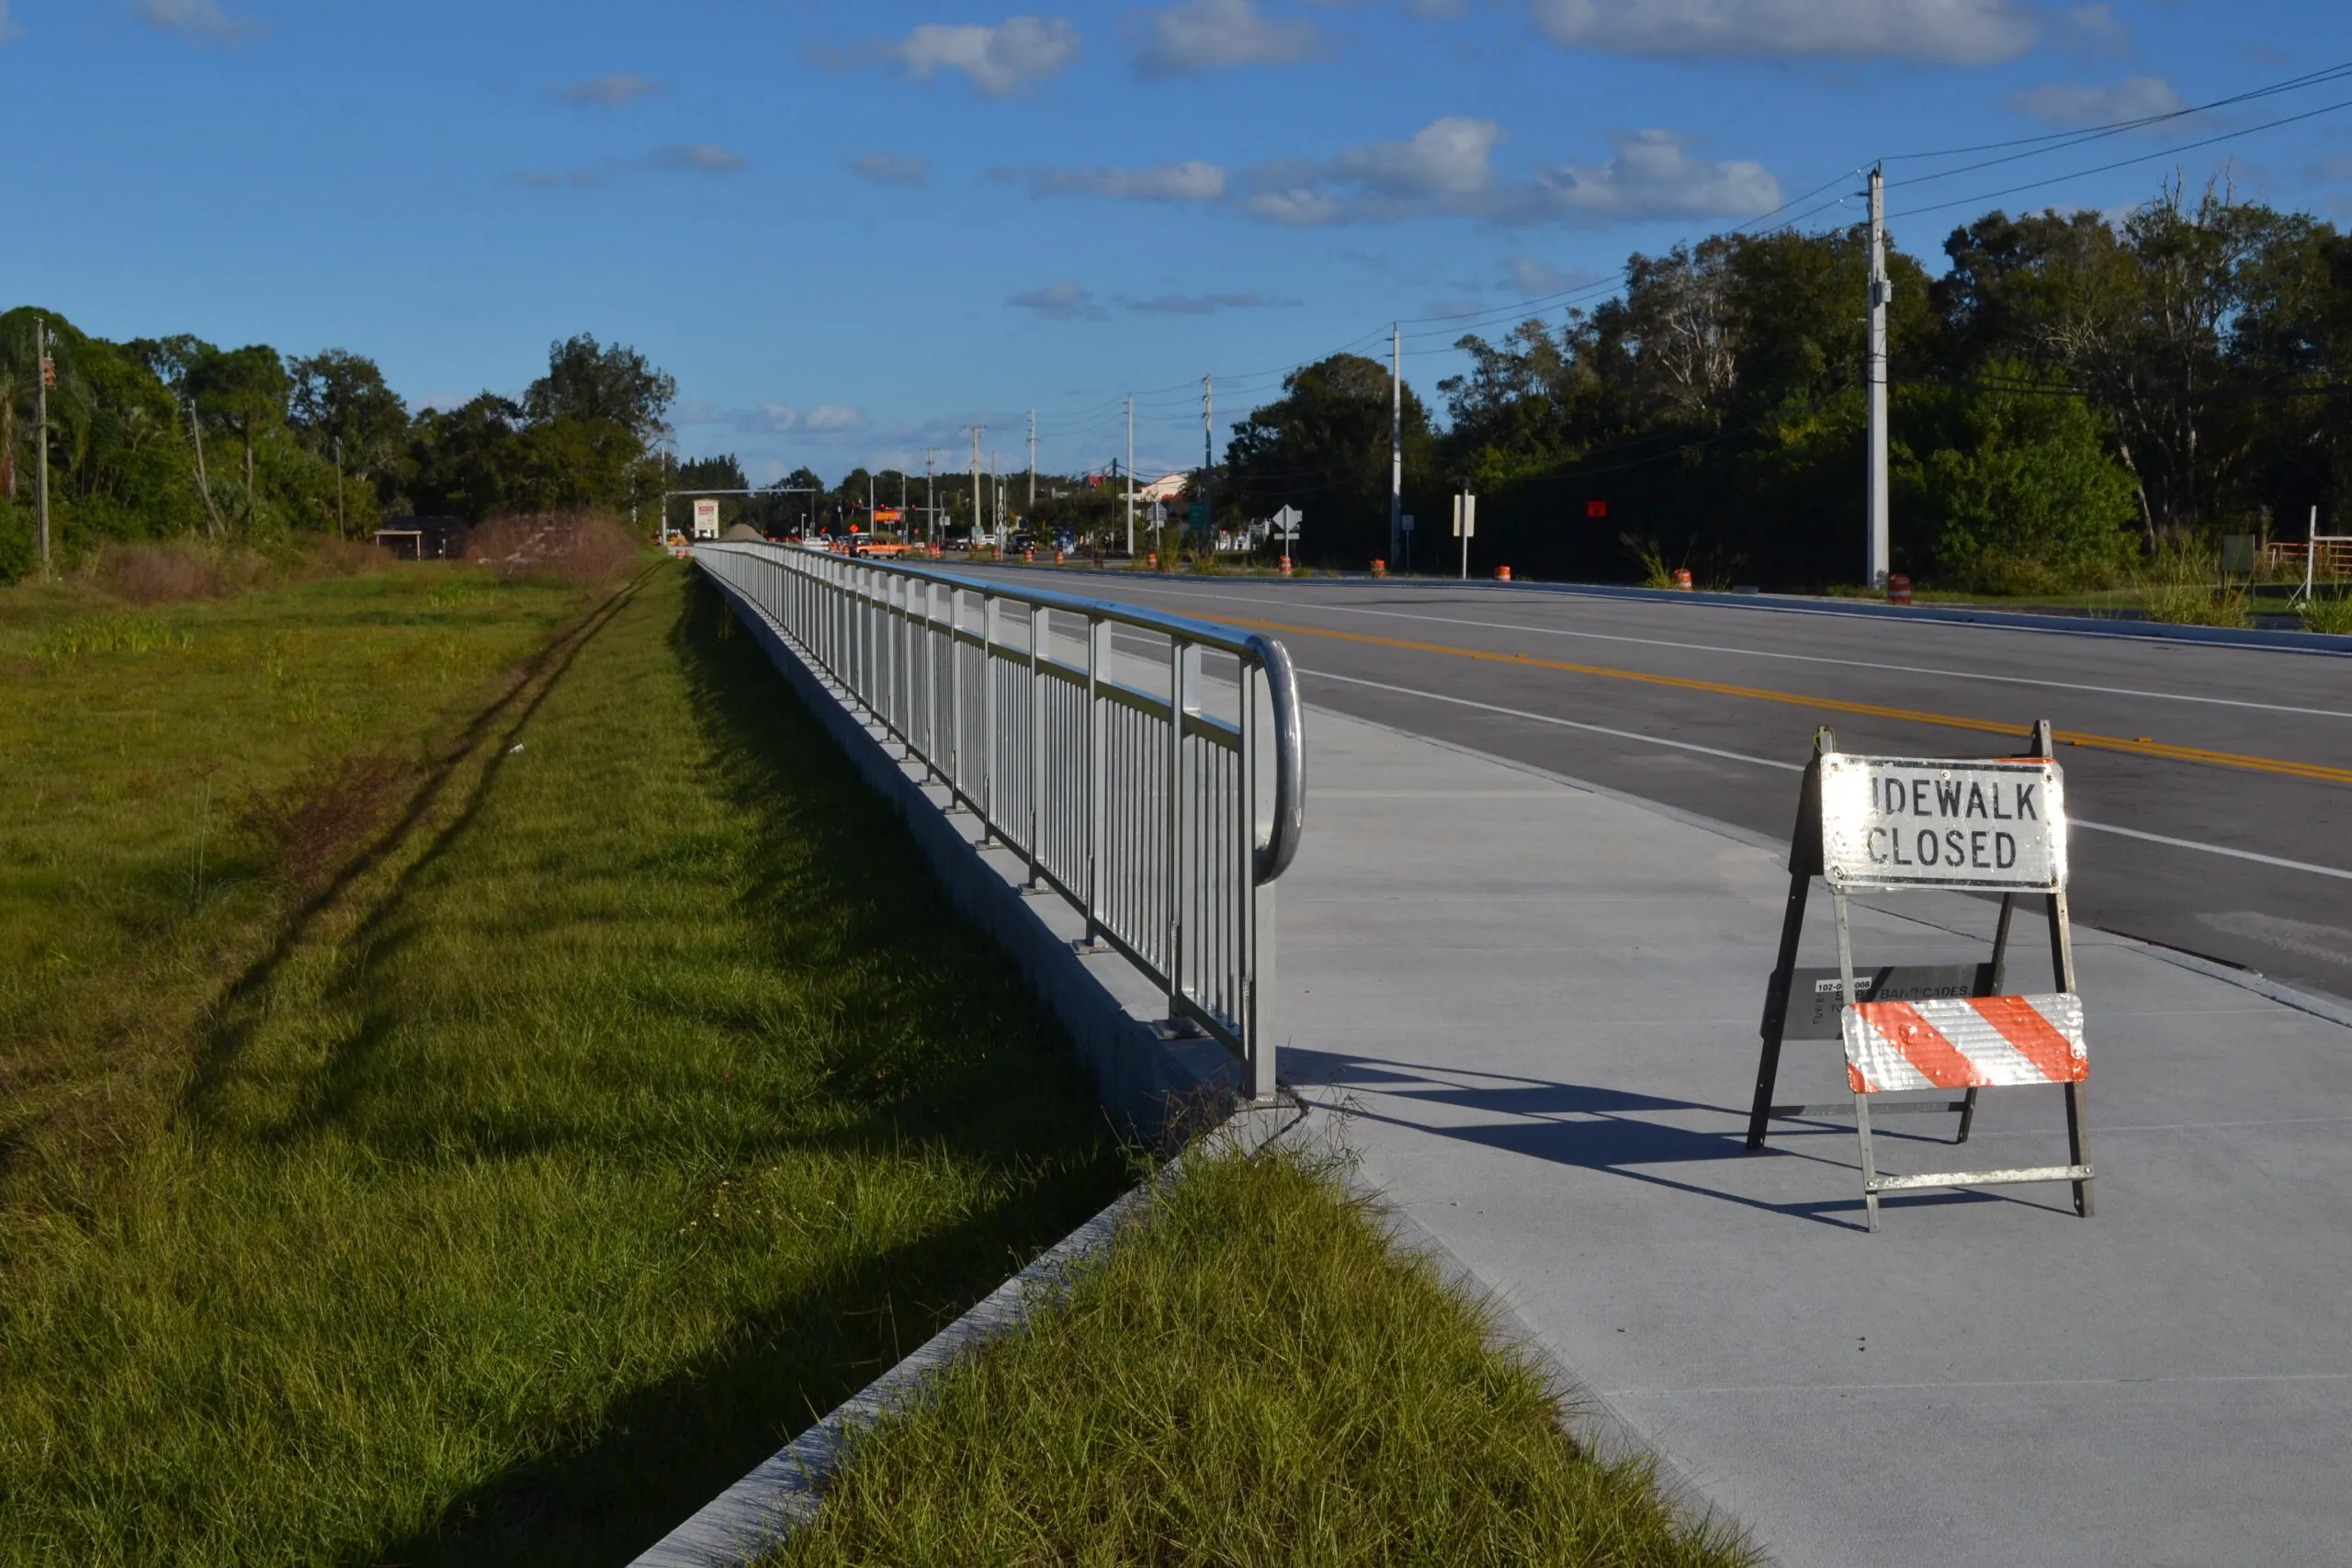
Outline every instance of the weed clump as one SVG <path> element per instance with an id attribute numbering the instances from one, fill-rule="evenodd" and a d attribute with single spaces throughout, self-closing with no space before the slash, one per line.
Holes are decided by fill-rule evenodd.
<path id="1" fill-rule="evenodd" d="M 469 541 L 465 558 L 491 567 L 508 578 L 543 574 L 584 585 L 608 581 L 639 558 L 644 547 L 617 519 L 601 512 L 575 511 L 492 518 L 475 528 Z"/>

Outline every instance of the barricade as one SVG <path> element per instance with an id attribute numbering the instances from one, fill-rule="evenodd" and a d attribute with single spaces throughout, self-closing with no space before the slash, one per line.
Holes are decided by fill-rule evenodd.
<path id="1" fill-rule="evenodd" d="M 1839 753 L 1833 730 L 1818 729 L 1801 788 L 1783 929 L 1760 1027 L 1761 1053 L 1746 1146 L 1761 1148 L 1771 1120 L 1832 1114 L 1844 1107 L 1771 1103 L 1784 1040 L 1838 1038 L 1844 1048 L 1859 1143 L 1868 1229 L 1875 1232 L 1883 1192 L 2067 1180 L 2079 1215 L 2094 1213 L 2084 1083 L 2088 1068 L 2066 902 L 2067 851 L 2064 785 L 2048 720 L 2034 724 L 2027 751 L 2015 759 L 1895 759 Z M 1955 1145 L 1968 1141 L 1981 1087 L 2062 1084 L 2069 1145 L 2066 1165 L 1880 1176 L 1871 1131 L 1874 1096 L 1937 1090 L 1937 1100 L 1882 1102 L 1875 1112 L 1958 1113 Z M 1849 895 L 1931 889 L 2001 893 L 1989 962 L 1958 965 L 1894 965 L 1857 973 L 1849 929 Z M 2032 892 L 2045 897 L 2054 994 L 2005 995 L 2005 972 L 2017 899 Z M 1821 876 L 1833 898 L 1839 964 L 1836 971 L 1799 969 L 1796 963 L 1811 883 Z"/>
<path id="2" fill-rule="evenodd" d="M 1672 586 L 1677 590 L 1692 591 L 1694 587 L 1692 573 L 1687 568 L 1677 568 L 1672 570 L 1671 576 Z"/>
<path id="3" fill-rule="evenodd" d="M 1899 605 L 1910 605 L 1913 602 L 1913 586 L 1911 579 L 1907 575 L 1898 573 L 1889 575 L 1886 581 L 1886 592 L 1888 604 Z"/>
<path id="4" fill-rule="evenodd" d="M 1507 582 L 1512 581 L 1511 569 L 1507 565 L 1500 565 L 1496 570 L 1496 581 Z"/>
<path id="5" fill-rule="evenodd" d="M 1386 561 L 1382 558 L 1375 558 L 1371 561 L 1370 575 L 1375 579 L 1384 579 L 1386 575 Z"/>

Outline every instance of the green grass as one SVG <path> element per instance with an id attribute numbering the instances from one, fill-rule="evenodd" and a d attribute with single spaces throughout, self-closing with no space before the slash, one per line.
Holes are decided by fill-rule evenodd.
<path id="1" fill-rule="evenodd" d="M 1534 1366 L 1496 1341 L 1480 1309 L 1448 1291 L 1426 1261 L 1397 1254 L 1324 1163 L 1295 1155 L 1243 1158 L 1229 1153 L 1198 1161 L 1076 1283 L 1069 1296 L 1014 1335 L 953 1366 L 934 1385 L 936 1398 L 885 1420 L 854 1451 L 815 1520 L 772 1560 L 775 1568 L 850 1564 L 1446 1564 L 1731 1565 L 1754 1559 L 1720 1530 L 1678 1529 L 1642 1467 L 1600 1463 L 1561 1434 L 1559 1401 Z"/>
<path id="2" fill-rule="evenodd" d="M 0 1215 L 31 1186 L 71 1190 L 88 1179 L 92 1159 L 141 1140 L 168 1111 L 199 1016 L 313 889 L 288 886 L 248 827 L 255 807 L 327 761 L 365 753 L 395 781 L 428 771 L 464 721 L 511 686 L 520 663 L 582 605 L 580 591 L 561 584 L 480 581 L 478 569 L 429 566 L 306 582 L 225 599 L 133 610 L 77 584 L 27 584 L 0 592 L 0 779 L 6 779 L 10 808 L 0 812 Z"/>
<path id="3" fill-rule="evenodd" d="M 54 665 L 38 721 L 7 720 L 10 760 L 41 754 L 40 832 L 12 829 L 0 915 L 47 964 L 40 982 L 11 991 L 0 1057 L 50 1105 L 17 1127 L 0 1286 L 0 1563 L 615 1563 L 642 1547 L 1105 1201 L 1125 1171 L 1060 1034 L 998 952 L 951 913 L 895 820 L 684 568 L 667 566 L 549 644 L 577 593 L 398 573 L 145 615 L 191 626 L 189 645 L 75 652 Z M 103 1039 L 74 1059 L 37 1015 L 69 992 L 96 1019 L 172 998 L 135 1043 L 146 1066 L 115 1096 Z M 6 624 L 25 669 L 76 615 L 41 603 Z M 424 759 L 396 776 L 318 759 L 378 753 L 405 737 Z M 243 792 L 252 840 L 220 860 L 220 803 Z M 297 849 L 342 830 L 356 846 L 287 870 Z M 209 767 L 214 848 L 197 857 Z M 509 682 L 497 673 L 543 643 L 548 652 Z"/>

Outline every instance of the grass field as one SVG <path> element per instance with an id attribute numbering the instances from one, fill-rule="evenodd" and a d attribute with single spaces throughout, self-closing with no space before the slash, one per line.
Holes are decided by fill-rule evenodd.
<path id="1" fill-rule="evenodd" d="M 0 657 L 10 661 L 0 747 L 38 811 L 6 818 L 0 933 L 34 964 L 0 993 L 8 1222 L 0 1266 L 0 1562 L 199 1564 L 616 1562 L 627 1558 L 1108 1198 L 1126 1175 L 1058 1032 L 995 951 L 949 913 L 896 823 L 683 569 L 665 565 L 598 609 L 560 586 L 483 584 L 462 569 L 420 568 L 137 615 L 51 596 L 0 601 Z"/>
<path id="2" fill-rule="evenodd" d="M 885 1421 L 855 1450 L 814 1522 L 773 1559 L 772 1568 L 879 1563 L 931 1568 L 978 1563 L 1204 1565 L 1552 1564 L 1614 1568 L 1730 1568 L 1754 1558 L 1721 1530 L 1679 1527 L 1641 1466 L 1598 1463 L 1561 1434 L 1559 1399 L 1532 1364 L 1495 1342 L 1482 1311 L 1445 1288 L 1428 1262 L 1398 1254 L 1326 1159 L 1292 1154 L 1244 1158 L 1229 1152 L 1196 1161 L 1077 1283 L 1068 1300 L 939 1379 L 936 1400 Z"/>

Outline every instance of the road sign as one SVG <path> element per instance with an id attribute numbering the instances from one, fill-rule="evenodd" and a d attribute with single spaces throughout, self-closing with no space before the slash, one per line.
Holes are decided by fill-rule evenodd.
<path id="1" fill-rule="evenodd" d="M 1996 761 L 1909 760 L 1833 753 L 1820 759 L 1824 876 L 1835 890 L 1932 886 L 2052 893 L 2064 885 L 2066 854 L 2063 777 L 2056 762 L 2048 760 Z"/>
<path id="2" fill-rule="evenodd" d="M 1596 499 L 1588 501 L 1585 505 L 1585 514 L 1588 518 L 1596 519 L 1605 518 L 1608 513 L 1608 502 L 1604 500 Z"/>
<path id="3" fill-rule="evenodd" d="M 58 385 L 53 357 L 42 356 L 40 364 L 41 381 L 44 386 L 52 388 Z"/>
<path id="4" fill-rule="evenodd" d="M 1475 536 L 1476 495 L 1465 492 L 1453 497 L 1453 536 L 1465 538 Z"/>
<path id="5" fill-rule="evenodd" d="M 1284 541 L 1295 540 L 1299 536 L 1299 525 L 1303 520 L 1303 515 L 1295 508 L 1286 505 L 1277 512 L 1271 520 L 1272 531 L 1276 537 Z"/>
<path id="6" fill-rule="evenodd" d="M 1189 503 L 1187 510 L 1187 518 L 1189 525 L 1196 529 L 1206 529 L 1209 518 L 1207 503 L 1204 501 L 1195 501 Z"/>
<path id="7" fill-rule="evenodd" d="M 2064 795 L 2047 720 L 2034 724 L 2024 756 L 2013 759 L 1896 759 L 1840 754 L 1831 730 L 1819 729 L 1801 788 L 1779 955 L 1768 986 L 1747 1147 L 1761 1148 L 1772 1120 L 1828 1114 L 1839 1108 L 1772 1102 L 1784 1041 L 1826 1037 L 1834 1015 L 1852 1092 L 1867 1228 L 1877 1230 L 1881 1194 L 1918 1190 L 2067 1181 L 2080 1216 L 2094 1213 L 2085 1088 L 2088 1062 L 2067 911 Z M 1876 1164 L 1871 1102 L 1892 1092 L 1965 1090 L 1964 1099 L 1881 1102 L 1879 1111 L 1958 1112 L 1957 1144 L 1969 1140 L 1981 1087 L 2056 1084 L 2065 1093 L 2066 1163 L 1882 1176 Z M 1926 888 L 2001 891 L 1989 963 L 1864 968 L 1855 961 L 1848 896 L 1854 891 Z M 2025 891 L 2045 896 L 2054 990 L 2032 995 L 2003 994 L 2015 901 Z M 1826 881 L 1835 905 L 1838 969 L 1797 968 L 1809 889 L 1815 875 Z"/>
<path id="8" fill-rule="evenodd" d="M 896 508 L 877 508 L 873 514 L 873 521 L 877 525 L 900 523 L 903 518 L 902 510 Z"/>
<path id="9" fill-rule="evenodd" d="M 1415 516 L 1410 513 L 1403 513 L 1401 517 L 1401 531 L 1408 534 L 1413 532 L 1415 527 Z"/>
<path id="10" fill-rule="evenodd" d="M 715 499 L 696 499 L 693 506 L 693 537 L 716 539 L 718 536 L 719 502 Z"/>

